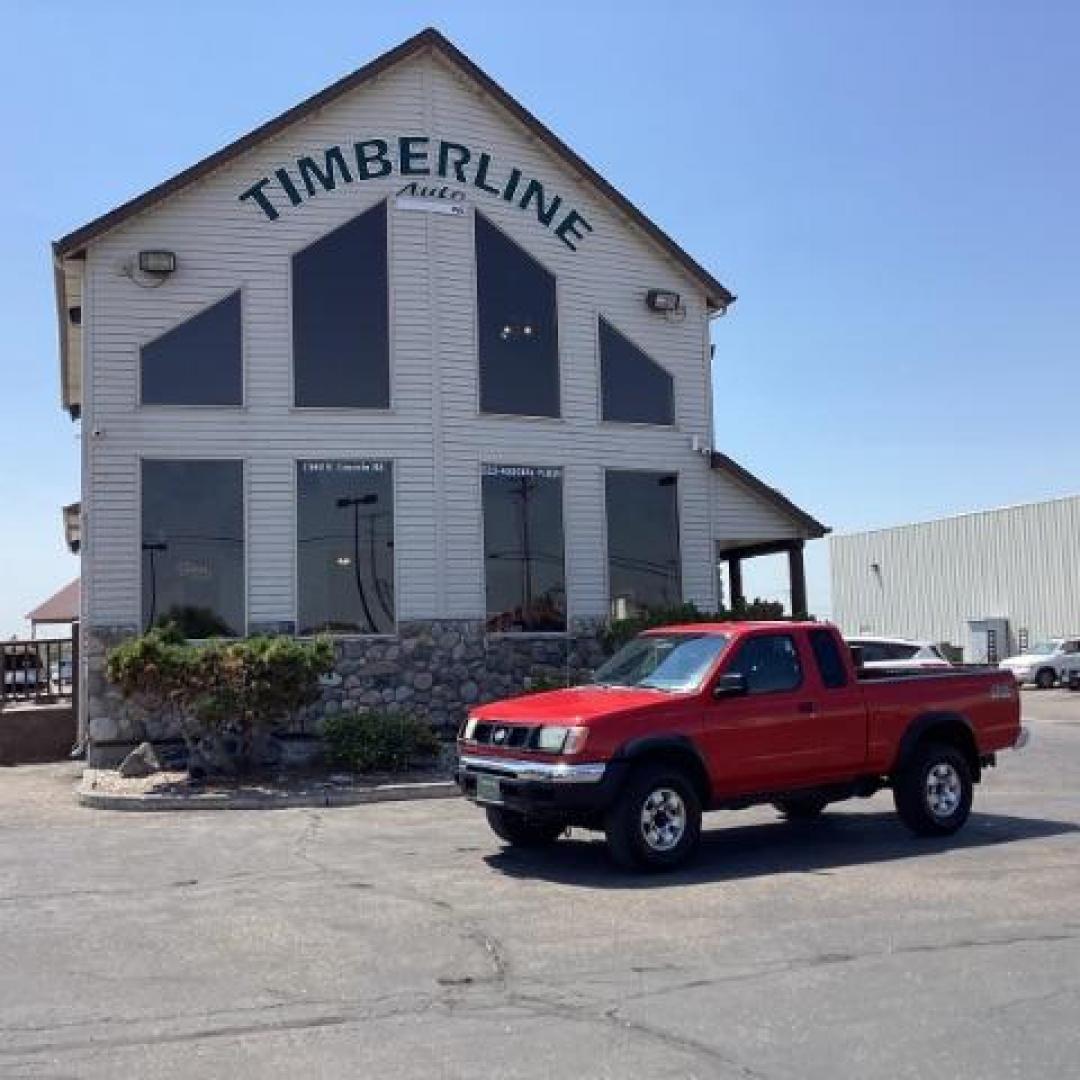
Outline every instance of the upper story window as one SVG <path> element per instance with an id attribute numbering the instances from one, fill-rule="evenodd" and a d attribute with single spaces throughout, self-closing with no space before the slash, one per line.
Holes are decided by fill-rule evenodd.
<path id="1" fill-rule="evenodd" d="M 560 632 L 566 630 L 566 603 L 562 501 L 562 474 L 560 469 L 525 466 L 485 465 L 482 478 L 487 627 L 491 631 L 533 631 Z"/>
<path id="2" fill-rule="evenodd" d="M 238 290 L 143 346 L 140 352 L 140 381 L 141 403 L 153 405 L 238 406 L 242 404 L 242 359 L 241 296 Z"/>
<path id="3" fill-rule="evenodd" d="M 599 342 L 601 366 L 602 419 L 610 421 L 674 425 L 674 397 L 672 376 L 668 372 L 604 319 L 599 318 Z"/>
<path id="4" fill-rule="evenodd" d="M 394 518 L 392 465 L 389 461 L 333 460 L 297 462 L 297 551 L 299 604 L 298 631 L 303 635 L 324 632 L 339 634 L 392 633 L 395 625 L 394 577 Z"/>
<path id="5" fill-rule="evenodd" d="M 386 203 L 380 203 L 292 256 L 293 362 L 296 406 L 320 407 L 388 408 L 390 399 L 387 239 Z"/>
<path id="6" fill-rule="evenodd" d="M 156 460 L 143 460 L 141 469 L 142 609 L 144 627 L 173 622 L 189 639 L 241 635 L 245 629 L 243 464 L 236 460 Z"/>
<path id="7" fill-rule="evenodd" d="M 556 417 L 560 415 L 557 308 L 555 277 L 479 213 L 475 214 L 480 402 L 481 412 Z"/>
<path id="8" fill-rule="evenodd" d="M 609 587 L 612 617 L 620 620 L 646 610 L 672 607 L 682 603 L 677 474 L 639 471 L 609 470 L 606 474 L 606 498 Z"/>

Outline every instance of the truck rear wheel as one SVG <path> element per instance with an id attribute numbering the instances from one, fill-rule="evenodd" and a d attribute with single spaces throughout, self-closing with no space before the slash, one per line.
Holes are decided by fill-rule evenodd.
<path id="1" fill-rule="evenodd" d="M 541 847 L 553 844 L 566 829 L 566 824 L 557 820 L 531 818 L 523 814 L 508 810 L 503 807 L 490 806 L 485 809 L 489 825 L 499 838 L 512 846 L 523 847 Z"/>
<path id="2" fill-rule="evenodd" d="M 673 869 L 692 856 L 700 841 L 701 815 L 700 799 L 691 780 L 678 768 L 660 763 L 643 765 L 632 773 L 606 818 L 605 831 L 609 850 L 616 862 L 625 868 L 650 871 Z"/>
<path id="3" fill-rule="evenodd" d="M 971 769 L 963 753 L 952 745 L 929 742 L 916 748 L 913 756 L 894 779 L 894 799 L 898 815 L 910 830 L 919 836 L 941 836 L 953 834 L 963 826 L 969 816 L 973 797 L 973 785 Z"/>
<path id="4" fill-rule="evenodd" d="M 801 795 L 788 797 L 774 801 L 773 805 L 785 819 L 794 821 L 809 820 L 818 818 L 828 804 L 828 800 L 822 796 L 810 795 Z"/>

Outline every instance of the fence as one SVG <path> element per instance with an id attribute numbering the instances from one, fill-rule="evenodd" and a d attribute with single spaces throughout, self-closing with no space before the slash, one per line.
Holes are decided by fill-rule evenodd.
<path id="1" fill-rule="evenodd" d="M 78 695 L 78 636 L 77 630 L 71 639 L 8 640 L 0 643 L 0 670 L 2 677 L 0 688 L 0 708 L 21 703 L 49 704 L 61 702 L 76 702 Z"/>

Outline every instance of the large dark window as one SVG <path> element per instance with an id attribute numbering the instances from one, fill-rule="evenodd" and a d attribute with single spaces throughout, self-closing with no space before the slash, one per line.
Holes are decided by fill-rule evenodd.
<path id="1" fill-rule="evenodd" d="M 300 634 L 324 632 L 340 634 L 391 633 L 395 624 L 394 589 L 394 534 L 392 464 L 384 461 L 302 461 L 297 464 L 299 625 Z"/>
<path id="2" fill-rule="evenodd" d="M 493 631 L 563 631 L 566 627 L 564 549 L 561 470 L 549 468 L 485 465 L 482 478 L 487 609 L 487 627 Z"/>
<path id="3" fill-rule="evenodd" d="M 142 404 L 167 405 L 239 406 L 242 402 L 242 341 L 240 292 L 236 291 L 142 347 L 140 355 Z"/>
<path id="4" fill-rule="evenodd" d="M 609 582 L 612 617 L 627 617 L 643 610 L 669 607 L 681 603 L 681 584 L 677 474 L 612 470 L 606 473 L 606 491 Z"/>
<path id="5" fill-rule="evenodd" d="M 601 365 L 602 416 L 605 421 L 631 422 L 670 425 L 674 423 L 673 382 L 670 374 L 604 319 L 599 319 L 599 341 Z"/>
<path id="6" fill-rule="evenodd" d="M 144 626 L 174 622 L 187 637 L 235 636 L 244 633 L 244 528 L 243 467 L 240 461 L 202 460 L 144 460 L 142 464 L 142 609 Z"/>
<path id="7" fill-rule="evenodd" d="M 556 417 L 560 414 L 558 346 L 555 279 L 549 272 L 477 212 L 475 222 L 478 313 L 480 409 L 484 412 Z"/>
<path id="8" fill-rule="evenodd" d="M 292 256 L 293 343 L 295 402 L 298 406 L 333 406 L 381 408 L 389 407 L 389 338 L 386 205 L 381 203 Z"/>

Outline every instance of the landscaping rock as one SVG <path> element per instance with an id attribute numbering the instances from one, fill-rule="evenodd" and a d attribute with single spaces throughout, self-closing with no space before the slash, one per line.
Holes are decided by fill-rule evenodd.
<path id="1" fill-rule="evenodd" d="M 144 777 L 161 770 L 161 764 L 151 743 L 143 742 L 128 754 L 120 765 L 118 771 L 121 776 L 127 778 Z"/>

